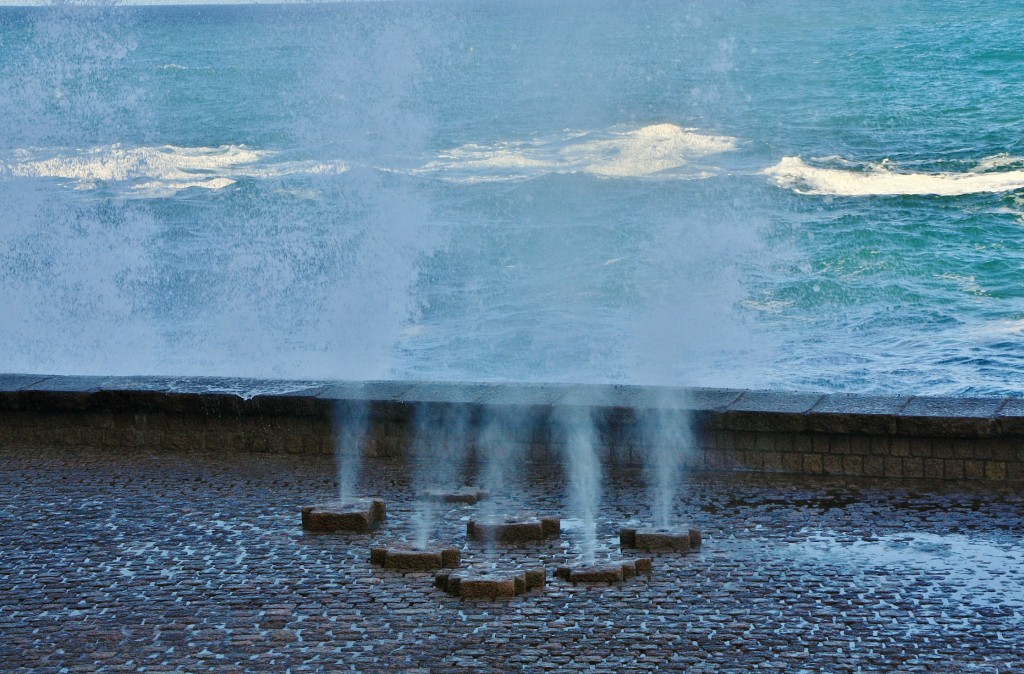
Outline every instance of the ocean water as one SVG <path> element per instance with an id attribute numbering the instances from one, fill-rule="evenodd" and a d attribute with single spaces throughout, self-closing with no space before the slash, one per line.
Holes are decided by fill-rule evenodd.
<path id="1" fill-rule="evenodd" d="M 1019 5 L 998 0 L 866 2 L 398 1 L 297 5 L 0 7 L 0 372 L 648 383 L 830 391 L 1021 395 L 1024 390 L 1024 20 Z"/>

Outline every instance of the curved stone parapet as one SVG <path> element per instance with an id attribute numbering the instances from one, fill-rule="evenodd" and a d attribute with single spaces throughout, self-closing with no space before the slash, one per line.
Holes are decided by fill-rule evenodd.
<path id="1" fill-rule="evenodd" d="M 407 456 L 415 438 L 417 415 L 456 416 L 468 423 L 467 450 L 481 452 L 473 433 L 496 420 L 514 420 L 502 426 L 515 435 L 506 439 L 525 461 L 558 462 L 565 439 L 552 419 L 560 409 L 585 407 L 594 424 L 599 458 L 611 464 L 644 465 L 663 438 L 670 437 L 683 467 L 693 470 L 746 471 L 777 473 L 1008 482 L 1024 482 L 1024 398 L 895 396 L 607 385 L 457 383 L 400 381 L 316 382 L 188 377 L 101 377 L 0 374 L 0 446 L 35 446 L 134 451 L 274 452 L 329 455 L 334 452 L 336 427 L 345 408 L 358 406 L 370 424 L 363 452 L 370 457 Z M 654 427 L 672 429 L 670 434 L 651 432 Z"/>

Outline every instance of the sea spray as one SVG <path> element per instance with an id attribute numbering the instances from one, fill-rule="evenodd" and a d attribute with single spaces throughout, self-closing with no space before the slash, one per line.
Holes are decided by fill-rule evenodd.
<path id="1" fill-rule="evenodd" d="M 397 346 L 410 323 L 415 323 L 422 307 L 416 289 L 422 265 L 445 240 L 435 221 L 433 196 L 420 184 L 379 168 L 405 153 L 416 156 L 423 151 L 435 124 L 422 92 L 426 62 L 433 58 L 439 35 L 435 22 L 400 4 L 381 12 L 370 7 L 310 8 L 311 16 L 293 15 L 290 9 L 279 9 L 288 31 L 286 43 L 302 46 L 303 61 L 285 60 L 295 71 L 280 79 L 281 91 L 266 93 L 283 106 L 279 119 L 292 160 L 307 160 L 311 155 L 346 170 L 245 182 L 232 199 L 234 220 L 222 237 L 231 244 L 232 275 L 216 280 L 229 290 L 240 313 L 208 334 L 209 341 L 226 332 L 241 347 L 232 359 L 243 371 L 261 353 L 268 353 L 282 370 L 299 370 L 306 376 L 356 379 L 393 377 Z M 256 344 L 240 337 L 239 324 L 248 335 L 261 335 Z"/>
<path id="2" fill-rule="evenodd" d="M 103 2 L 88 6 L 71 3 L 9 11 L 26 13 L 5 15 L 0 23 L 0 211 L 0 280 L 4 317 L 0 333 L 1 370 L 14 371 L 135 374 L 154 371 L 154 361 L 139 352 L 161 340 L 160 331 L 147 317 L 138 298 L 152 289 L 151 268 L 160 221 L 148 205 L 101 199 L 84 199 L 69 190 L 55 190 L 44 181 L 11 169 L 9 159 L 34 147 L 72 147 L 115 142 L 120 127 L 147 123 L 150 118 L 144 83 L 126 75 L 135 44 L 133 19 Z"/>
<path id="3" fill-rule="evenodd" d="M 1019 318 L 1020 203 L 1020 68 L 1004 67 L 1020 50 L 1014 4 L 987 0 L 950 8 L 939 26 L 930 5 L 903 3 L 896 22 L 868 7 L 787 4 L 750 12 L 737 3 L 600 3 L 580 13 L 578 4 L 456 2 L 354 2 L 253 5 L 1 7 L 0 17 L 0 291 L 5 311 L 0 337 L 3 371 L 277 377 L 613 382 L 932 394 L 1019 395 L 1023 369 L 1016 340 L 993 334 Z M 908 58 L 887 58 L 886 95 L 878 96 L 879 43 L 899 44 Z"/>
<path id="4" fill-rule="evenodd" d="M 427 21 L 393 20 L 389 13 L 322 10 L 319 22 L 298 14 L 309 9 L 126 8 L 70 5 L 5 12 L 0 31 L 0 202 L 0 276 L 8 319 L 0 329 L 3 370 L 87 374 L 194 374 L 360 380 L 393 376 L 396 345 L 421 308 L 415 289 L 422 264 L 445 239 L 433 216 L 433 196 L 417 182 L 378 169 L 398 148 L 418 158 L 432 127 L 429 106 L 421 99 L 422 60 L 431 56 L 436 26 Z M 281 18 L 279 44 L 302 45 L 301 54 L 268 63 L 241 28 L 220 36 L 223 11 L 257 31 Z M 192 40 L 234 39 L 229 49 L 188 50 Z M 360 161 L 350 174 L 346 157 Z M 249 78 L 257 58 L 260 77 Z"/>
<path id="5" fill-rule="evenodd" d="M 126 8 L 101 0 L 94 3 L 58 2 L 29 10 L 21 21 L 15 20 L 0 29 L 0 41 L 4 52 L 0 58 L 0 141 L 5 146 L 23 148 L 55 146 L 75 147 L 118 142 L 124 128 L 151 127 L 153 116 L 146 82 L 132 75 L 132 58 L 138 45 L 135 15 Z"/>
<path id="6" fill-rule="evenodd" d="M 152 290 L 153 245 L 159 232 L 159 224 L 145 205 L 84 203 L 65 194 L 53 194 L 25 180 L 0 181 L 0 279 L 3 289 L 3 326 L 0 330 L 0 351 L 7 371 L 67 372 L 70 358 L 77 360 L 74 371 L 79 374 L 135 374 L 158 371 L 160 358 L 152 349 L 162 341 L 161 329 L 150 321 L 136 299 Z"/>

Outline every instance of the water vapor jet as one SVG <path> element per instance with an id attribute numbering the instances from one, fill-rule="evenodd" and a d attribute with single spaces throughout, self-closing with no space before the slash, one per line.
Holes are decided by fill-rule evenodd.
<path id="1" fill-rule="evenodd" d="M 431 493 L 449 491 L 461 483 L 470 435 L 470 410 L 467 406 L 421 403 L 415 407 L 413 424 L 414 430 L 412 456 L 415 463 L 414 477 L 418 494 L 414 523 L 414 544 L 417 549 L 425 549 L 434 533 L 434 527 L 440 505 Z"/>
<path id="2" fill-rule="evenodd" d="M 673 522 L 673 511 L 683 480 L 682 469 L 686 462 L 687 453 L 693 450 L 693 440 L 690 422 L 690 415 L 684 404 L 685 394 L 664 389 L 657 392 L 657 398 L 652 406 L 637 410 L 636 414 L 642 446 L 649 448 L 646 463 L 649 496 L 652 504 L 652 517 L 655 527 L 668 528 Z"/>
<path id="3" fill-rule="evenodd" d="M 342 503 L 350 501 L 355 495 L 355 488 L 359 477 L 369 421 L 369 402 L 356 399 L 338 403 L 335 414 L 336 429 L 335 434 L 335 457 L 338 486 L 338 501 Z"/>
<path id="4" fill-rule="evenodd" d="M 600 504 L 602 489 L 602 470 L 597 454 L 597 432 L 591 408 L 584 405 L 565 404 L 558 407 L 552 414 L 552 426 L 553 438 L 562 448 L 569 485 L 569 498 L 570 508 L 581 521 L 581 557 L 584 563 L 591 564 L 595 561 L 597 542 L 597 510 Z"/>
<path id="5" fill-rule="evenodd" d="M 531 413 L 519 408 L 508 408 L 497 411 L 487 411 L 481 421 L 481 428 L 477 442 L 478 458 L 482 459 L 483 467 L 480 484 L 490 497 L 481 509 L 481 522 L 497 522 L 515 514 L 518 506 L 514 485 L 524 477 L 522 469 L 527 456 L 528 447 L 515 439 L 531 436 L 533 427 L 536 421 Z M 493 540 L 486 541 L 492 545 L 497 541 Z"/>

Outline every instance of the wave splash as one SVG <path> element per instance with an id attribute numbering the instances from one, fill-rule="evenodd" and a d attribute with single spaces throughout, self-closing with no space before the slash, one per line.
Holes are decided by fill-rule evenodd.
<path id="1" fill-rule="evenodd" d="M 1024 188 L 1024 159 L 1003 154 L 984 159 L 967 172 L 902 172 L 889 161 L 862 166 L 833 157 L 820 160 L 843 168 L 813 166 L 796 157 L 785 157 L 777 164 L 762 171 L 778 186 L 802 194 L 837 196 L 897 196 L 916 195 L 961 196 L 970 194 L 1012 192 Z"/>
<path id="2" fill-rule="evenodd" d="M 697 159 L 734 150 L 737 144 L 736 139 L 728 136 L 712 135 L 666 123 L 631 129 L 614 127 L 604 132 L 569 132 L 561 137 L 520 141 L 505 141 L 489 145 L 466 144 L 444 152 L 417 172 L 421 174 L 438 174 L 451 181 L 471 183 L 525 180 L 543 175 L 580 173 L 609 178 L 649 177 L 698 178 L 713 176 L 713 170 L 705 167 L 679 172 Z"/>

